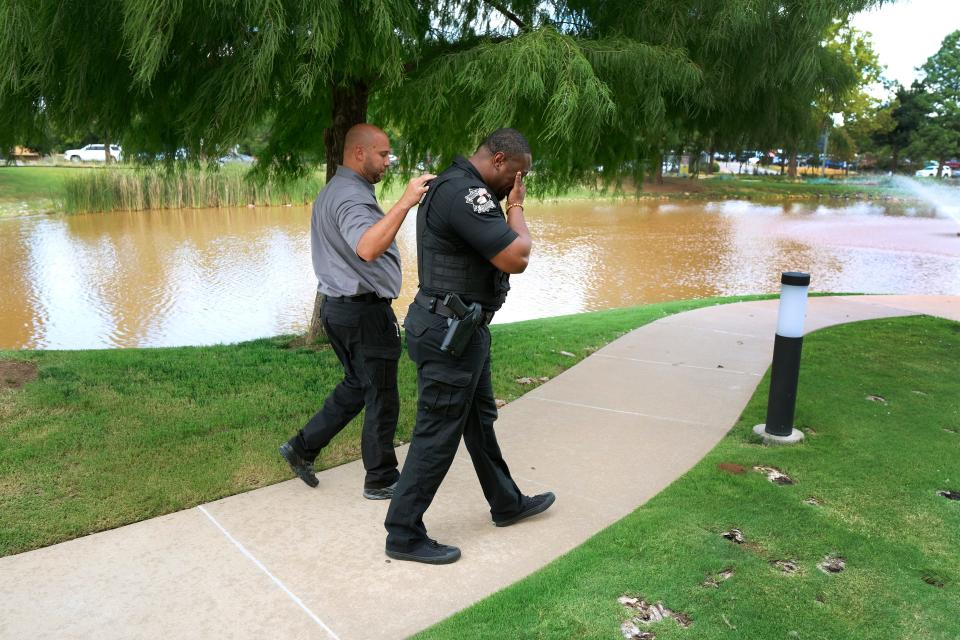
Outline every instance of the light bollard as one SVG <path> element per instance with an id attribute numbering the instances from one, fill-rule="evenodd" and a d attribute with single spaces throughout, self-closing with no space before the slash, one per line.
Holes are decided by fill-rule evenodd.
<path id="1" fill-rule="evenodd" d="M 781 278 L 781 291 L 777 329 L 775 339 L 766 420 L 765 424 L 756 425 L 753 430 L 768 444 L 791 444 L 803 440 L 804 434 L 793 427 L 803 336 L 803 331 L 810 278 L 809 274 L 797 272 L 783 272 Z"/>

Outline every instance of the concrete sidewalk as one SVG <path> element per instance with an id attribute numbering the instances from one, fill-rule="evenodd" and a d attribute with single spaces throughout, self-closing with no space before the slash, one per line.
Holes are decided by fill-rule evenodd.
<path id="1" fill-rule="evenodd" d="M 467 454 L 462 448 L 426 519 L 431 537 L 463 548 L 463 558 L 453 565 L 433 566 L 387 560 L 383 552 L 385 503 L 360 498 L 363 471 L 359 461 L 323 472 L 315 491 L 293 480 L 184 511 L 0 560 L 0 638 L 401 638 L 424 628 L 531 573 L 637 508 L 698 462 L 733 426 L 770 363 L 777 312 L 777 300 L 708 307 L 664 318 L 631 332 L 501 410 L 496 432 L 520 489 L 530 494 L 553 489 L 558 503 L 543 515 L 510 528 L 494 528 Z M 861 296 L 810 299 L 806 330 L 858 320 L 923 313 L 960 320 L 960 296 Z"/>

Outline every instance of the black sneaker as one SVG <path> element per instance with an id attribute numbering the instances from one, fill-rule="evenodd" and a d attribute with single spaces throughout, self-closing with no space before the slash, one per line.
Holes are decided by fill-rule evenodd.
<path id="1" fill-rule="evenodd" d="M 524 498 L 523 507 L 519 513 L 507 519 L 499 521 L 494 521 L 495 526 L 503 527 L 512 525 L 522 520 L 540 513 L 548 509 L 555 501 L 555 495 L 551 492 L 546 493 Z"/>
<path id="2" fill-rule="evenodd" d="M 397 485 L 396 480 L 393 484 L 387 487 L 377 488 L 364 488 L 362 493 L 363 497 L 369 500 L 387 500 L 392 499 Z"/>
<path id="3" fill-rule="evenodd" d="M 313 463 L 306 460 L 297 453 L 289 443 L 284 443 L 279 448 L 279 453 L 288 463 L 290 467 L 299 478 L 305 483 L 312 488 L 318 486 L 319 481 L 314 471 Z"/>
<path id="4" fill-rule="evenodd" d="M 385 551 L 387 556 L 394 559 L 399 560 L 411 561 L 437 565 L 442 564 L 449 564 L 458 560 L 461 556 L 461 552 L 459 548 L 452 546 L 442 544 L 429 538 L 409 552 L 401 552 L 392 550 L 388 548 Z"/>

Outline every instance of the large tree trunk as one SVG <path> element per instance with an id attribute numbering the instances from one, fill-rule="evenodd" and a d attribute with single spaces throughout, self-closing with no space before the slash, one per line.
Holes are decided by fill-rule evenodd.
<path id="1" fill-rule="evenodd" d="M 892 154 L 891 163 L 892 165 L 891 170 L 892 174 L 896 174 L 898 170 L 899 158 L 899 154 L 900 150 L 898 146 L 894 144 L 892 147 Z"/>
<path id="2" fill-rule="evenodd" d="M 790 150 L 789 155 L 788 176 L 792 179 L 796 179 L 798 171 L 798 165 L 797 152 L 794 150 Z"/>
<path id="3" fill-rule="evenodd" d="M 315 343 L 319 340 L 326 337 L 325 331 L 321 322 L 322 300 L 323 295 L 318 292 L 316 294 L 314 308 L 310 323 L 307 339 L 307 344 L 310 345 Z"/>
<path id="4" fill-rule="evenodd" d="M 105 164 L 109 165 L 114 160 L 111 153 L 111 143 L 110 134 L 108 130 L 104 135 L 104 144 L 105 160 Z"/>
<path id="5" fill-rule="evenodd" d="M 654 171 L 654 175 L 656 184 L 663 184 L 663 159 L 664 157 L 662 152 L 656 152 L 654 156 L 653 160 L 655 164 Z"/>
<path id="6" fill-rule="evenodd" d="M 369 93 L 369 88 L 366 83 L 358 81 L 342 85 L 336 85 L 331 88 L 332 100 L 332 122 L 324 134 L 326 153 L 326 179 L 327 183 L 335 175 L 338 164 L 342 163 L 346 132 L 353 126 L 366 121 Z M 326 335 L 321 322 L 322 296 L 318 291 L 315 302 L 308 333 L 308 342 L 312 344 Z"/>
<path id="7" fill-rule="evenodd" d="M 332 123 L 326 130 L 324 134 L 326 150 L 326 161 L 327 165 L 326 176 L 328 182 L 336 172 L 337 166 L 342 162 L 344 147 L 344 141 L 347 131 L 356 124 L 366 122 L 369 93 L 369 88 L 366 83 L 357 81 L 341 86 L 332 86 Z"/>
<path id="8" fill-rule="evenodd" d="M 709 152 L 709 158 L 706 173 L 708 176 L 713 174 L 713 165 L 715 161 L 716 150 L 715 146 L 711 145 Z"/>

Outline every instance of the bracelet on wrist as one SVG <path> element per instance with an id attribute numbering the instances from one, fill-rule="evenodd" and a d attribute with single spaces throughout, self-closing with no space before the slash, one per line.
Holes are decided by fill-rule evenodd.
<path id="1" fill-rule="evenodd" d="M 515 207 L 519 207 L 522 211 L 524 211 L 524 207 L 522 203 L 509 203 L 508 201 L 505 211 L 508 212 L 511 208 Z"/>

